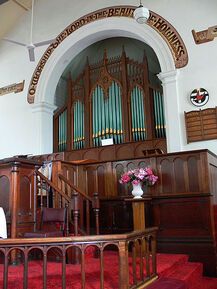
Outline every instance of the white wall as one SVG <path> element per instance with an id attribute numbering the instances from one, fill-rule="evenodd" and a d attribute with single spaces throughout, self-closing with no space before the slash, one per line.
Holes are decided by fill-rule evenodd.
<path id="1" fill-rule="evenodd" d="M 178 117 L 180 128 L 180 134 L 181 150 L 187 150 L 201 148 L 208 148 L 217 154 L 217 140 L 187 144 L 186 139 L 184 123 L 184 111 L 188 111 L 198 109 L 189 102 L 189 94 L 194 88 L 203 87 L 209 91 L 210 95 L 210 100 L 203 108 L 213 107 L 217 105 L 217 83 L 216 79 L 217 61 L 216 55 L 217 39 L 211 42 L 199 45 L 195 45 L 191 32 L 192 28 L 198 31 L 206 29 L 217 24 L 217 0 L 210 0 L 208 6 L 206 1 L 188 0 L 179 1 L 165 0 L 146 0 L 144 4 L 151 10 L 159 14 L 166 19 L 174 26 L 181 36 L 187 48 L 189 56 L 189 62 L 187 66 L 179 70 L 178 91 L 179 98 L 176 109 L 178 112 Z M 27 50 L 23 47 L 0 41 L 0 87 L 25 80 L 25 88 L 23 92 L 16 94 L 8 94 L 0 97 L 0 158 L 8 157 L 17 154 L 26 154 L 30 153 L 35 154 L 46 153 L 52 151 L 52 137 L 48 143 L 46 137 L 52 128 L 50 112 L 54 109 L 51 104 L 42 104 L 43 110 L 41 113 L 36 113 L 39 106 L 27 104 L 27 92 L 31 77 L 36 66 L 46 47 L 36 48 L 36 63 L 29 63 Z M 68 25 L 81 16 L 98 9 L 109 6 L 122 5 L 138 5 L 136 1 L 108 1 L 104 0 L 90 1 L 82 0 L 78 1 L 66 0 L 38 0 L 35 12 L 35 28 L 33 33 L 34 41 L 41 41 L 55 37 Z M 29 13 L 28 13 L 6 37 L 23 42 L 28 42 Z M 53 95 L 37 95 L 36 103 L 41 99 L 51 99 Z M 43 73 L 44 83 L 46 86 L 46 77 L 49 77 L 49 62 L 47 68 Z M 68 60 L 65 59 L 60 66 L 62 70 L 70 61 L 70 54 L 67 54 Z M 73 49 L 78 51 L 71 51 L 71 55 L 77 55 L 82 47 L 74 45 Z M 58 79 L 53 78 L 48 81 L 55 89 Z M 53 87 L 48 90 L 41 90 L 40 93 L 48 93 L 53 91 Z M 83 42 L 85 47 L 89 45 L 88 41 L 95 41 L 89 39 Z M 55 57 L 51 60 L 55 63 Z M 170 142 L 173 140 L 170 135 Z M 169 121 L 174 122 L 174 118 Z"/>

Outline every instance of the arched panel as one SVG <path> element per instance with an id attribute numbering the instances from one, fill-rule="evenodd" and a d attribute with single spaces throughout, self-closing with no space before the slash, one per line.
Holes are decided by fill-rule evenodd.
<path id="1" fill-rule="evenodd" d="M 22 216 L 24 215 L 28 215 L 31 210 L 32 210 L 34 205 L 32 201 L 33 201 L 31 197 L 31 183 L 30 179 L 26 176 L 21 176 L 20 179 L 20 193 L 18 207 L 18 215 Z"/>
<path id="2" fill-rule="evenodd" d="M 171 193 L 172 191 L 172 179 L 171 174 L 173 171 L 173 163 L 168 160 L 169 159 L 164 159 L 161 163 L 161 169 L 162 187 L 163 193 Z"/>
<path id="3" fill-rule="evenodd" d="M 193 156 L 191 157 L 189 157 L 187 161 L 188 171 L 189 184 L 189 188 L 190 192 L 199 192 L 199 182 L 198 173 L 197 168 L 198 170 L 197 158 Z"/>
<path id="4" fill-rule="evenodd" d="M 105 148 L 107 147 L 101 149 L 99 153 L 99 159 L 102 160 L 106 161 L 107 160 L 111 160 L 115 159 L 115 150 L 111 150 L 111 149 L 110 145 L 109 147 Z"/>
<path id="5" fill-rule="evenodd" d="M 147 161 L 149 162 L 143 161 L 139 162 L 138 167 L 141 168 L 149 167 L 150 165 L 150 160 Z"/>
<path id="6" fill-rule="evenodd" d="M 98 186 L 96 182 L 96 167 L 91 166 L 87 166 L 89 167 L 86 167 L 86 176 L 87 192 L 86 192 L 89 196 L 93 196 L 93 193 L 98 191 Z"/>
<path id="7" fill-rule="evenodd" d="M 126 159 L 126 155 L 127 157 L 128 158 L 133 158 L 134 156 L 134 149 L 133 151 L 132 147 L 128 146 L 121 146 L 117 148 L 116 153 L 116 158 L 119 159 Z"/>
<path id="8" fill-rule="evenodd" d="M 122 196 L 127 195 L 128 193 L 128 189 L 127 185 L 120 184 L 119 179 L 120 181 L 121 176 L 124 172 L 124 165 L 121 164 L 117 164 L 115 167 L 116 173 L 116 177 L 117 183 L 116 181 L 117 189 L 117 195 Z"/>
<path id="9" fill-rule="evenodd" d="M 3 208 L 7 218 L 10 212 L 9 211 L 9 207 L 10 189 L 10 181 L 8 177 L 3 175 L 1 176 L 0 177 L 0 206 Z"/>
<path id="10" fill-rule="evenodd" d="M 176 189 L 175 190 L 177 193 L 186 192 L 186 190 L 185 183 L 186 185 L 185 178 L 184 163 L 183 159 L 179 158 L 176 158 L 174 161 L 174 169 L 175 185 Z"/>
<path id="11" fill-rule="evenodd" d="M 98 191 L 100 195 L 100 197 L 103 196 L 105 196 L 105 168 L 102 164 L 101 166 L 98 166 L 97 169 L 97 177 L 98 187 Z"/>
<path id="12" fill-rule="evenodd" d="M 127 170 L 131 170 L 135 169 L 135 165 L 136 167 L 135 163 L 131 162 L 130 161 L 127 165 Z"/>

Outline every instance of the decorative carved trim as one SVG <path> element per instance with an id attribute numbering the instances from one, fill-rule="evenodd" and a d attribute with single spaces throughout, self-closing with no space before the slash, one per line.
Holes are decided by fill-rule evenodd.
<path id="1" fill-rule="evenodd" d="M 110 86 L 111 86 L 113 78 L 112 80 L 112 78 L 108 72 L 105 66 L 101 69 L 101 72 L 100 77 L 97 82 L 102 88 L 104 92 L 104 97 L 107 98 L 108 98 L 109 94 L 108 91 Z"/>
<path id="2" fill-rule="evenodd" d="M 92 12 L 80 18 L 72 23 L 63 30 L 50 45 L 45 52 L 39 62 L 33 74 L 29 87 L 27 99 L 29 103 L 34 103 L 35 94 L 38 82 L 41 75 L 43 69 L 47 61 L 53 52 L 61 43 L 66 38 L 75 31 L 85 25 L 97 20 L 102 19 L 109 17 L 133 17 L 133 13 L 136 7 L 134 6 L 115 6 L 113 7 L 109 7 Z M 147 24 L 157 31 L 160 35 L 167 43 L 172 53 L 174 60 L 176 68 L 180 68 L 185 66 L 188 62 L 188 57 L 187 50 L 182 39 L 174 27 L 167 21 L 162 17 L 154 12 L 150 11 L 150 16 Z"/>
<path id="3" fill-rule="evenodd" d="M 24 85 L 24 81 L 25 83 L 24 79 L 23 82 L 15 84 L 11 84 L 11 85 L 0 88 L 0 96 L 3 95 L 8 94 L 13 92 L 16 93 L 23 91 Z"/>
<path id="4" fill-rule="evenodd" d="M 215 26 L 210 27 L 206 30 L 196 32 L 195 30 L 192 30 L 193 37 L 196 44 L 200 44 L 208 42 L 214 40 L 215 37 L 217 37 L 217 25 Z"/>
<path id="5" fill-rule="evenodd" d="M 104 55 L 103 64 L 104 62 L 104 64 L 100 70 L 100 74 L 98 79 L 97 84 L 99 84 L 102 88 L 104 92 L 104 98 L 108 98 L 109 96 L 109 88 L 112 84 L 113 79 L 114 80 L 110 74 L 109 73 L 107 69 L 107 61 L 108 63 L 107 54 L 105 50 Z"/>

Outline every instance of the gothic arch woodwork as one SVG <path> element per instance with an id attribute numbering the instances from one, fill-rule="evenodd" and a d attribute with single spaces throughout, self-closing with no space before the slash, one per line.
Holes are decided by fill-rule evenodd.
<path id="1" fill-rule="evenodd" d="M 165 130 L 164 113 L 161 87 L 151 85 L 149 81 L 147 58 L 145 54 L 141 63 L 127 57 L 123 47 L 122 55 L 108 58 L 105 51 L 103 59 L 99 60 L 91 65 L 88 60 L 82 72 L 73 80 L 70 75 L 68 82 L 69 91 L 67 103 L 54 114 L 54 151 L 65 151 L 78 150 L 88 148 L 100 147 L 103 140 L 110 139 L 115 144 L 120 144 L 132 142 L 142 142 L 155 139 L 166 139 Z"/>

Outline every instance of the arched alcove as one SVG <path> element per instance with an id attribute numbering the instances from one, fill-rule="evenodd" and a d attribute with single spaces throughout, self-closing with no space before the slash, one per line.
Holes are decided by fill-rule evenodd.
<path id="1" fill-rule="evenodd" d="M 47 151 L 52 151 L 52 113 L 54 109 L 54 97 L 57 84 L 65 68 L 78 53 L 90 45 L 105 38 L 116 37 L 124 37 L 133 38 L 144 42 L 153 49 L 159 61 L 161 69 L 160 78 L 163 84 L 165 103 L 165 113 L 167 136 L 167 143 L 168 151 L 177 151 L 181 149 L 178 107 L 178 85 L 177 72 L 172 54 L 167 44 L 164 40 L 154 29 L 147 25 L 139 25 L 134 19 L 122 17 L 115 18 L 111 17 L 93 22 L 81 27 L 66 38 L 61 43 L 53 52 L 50 56 L 45 65 L 40 76 L 35 96 L 35 102 L 33 110 L 35 110 L 39 123 L 42 123 L 41 119 L 44 118 L 43 127 L 38 128 L 41 139 L 41 148 L 42 152 Z M 42 148 L 46 142 L 46 149 Z"/>

